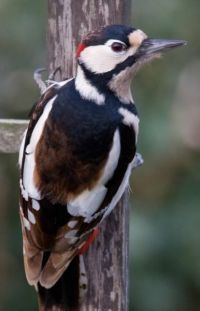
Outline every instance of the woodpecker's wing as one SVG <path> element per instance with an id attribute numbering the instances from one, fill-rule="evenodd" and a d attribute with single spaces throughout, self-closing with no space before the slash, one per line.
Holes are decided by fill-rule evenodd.
<path id="1" fill-rule="evenodd" d="M 131 165 L 135 152 L 135 131 L 132 124 L 127 125 L 127 121 L 118 112 L 109 114 L 106 107 L 102 107 L 86 101 L 82 102 L 80 95 L 73 89 L 73 80 L 60 89 L 55 86 L 50 87 L 34 107 L 30 123 L 21 146 L 19 159 L 21 170 L 20 185 L 21 189 L 20 212 L 23 236 L 25 270 L 27 278 L 30 284 L 40 284 L 47 288 L 53 286 L 60 277 L 71 261 L 76 256 L 96 225 L 113 209 L 123 193 L 127 185 L 131 170 Z"/>

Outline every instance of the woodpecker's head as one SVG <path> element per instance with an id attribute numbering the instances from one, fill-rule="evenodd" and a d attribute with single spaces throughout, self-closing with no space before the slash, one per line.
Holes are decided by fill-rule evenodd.
<path id="1" fill-rule="evenodd" d="M 78 62 L 84 73 L 87 80 L 95 85 L 100 90 L 101 86 L 105 83 L 115 92 L 115 88 L 119 88 L 119 84 L 130 85 L 130 82 L 134 73 L 138 67 L 144 63 L 149 61 L 158 56 L 162 52 L 185 44 L 187 42 L 180 40 L 150 39 L 143 31 L 128 26 L 119 25 L 110 25 L 104 27 L 97 31 L 91 32 L 83 39 L 77 50 L 77 56 Z M 126 87 L 123 92 L 127 92 Z M 122 93 L 120 97 L 124 97 Z"/>

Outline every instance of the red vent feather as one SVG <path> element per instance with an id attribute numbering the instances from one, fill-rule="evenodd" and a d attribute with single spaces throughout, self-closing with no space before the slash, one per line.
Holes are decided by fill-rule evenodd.
<path id="1" fill-rule="evenodd" d="M 98 227 L 97 227 L 95 228 L 94 228 L 92 232 L 88 238 L 85 243 L 79 250 L 78 256 L 79 255 L 81 255 L 85 253 L 85 251 L 86 253 L 89 247 L 97 237 L 99 235 L 100 231 Z"/>

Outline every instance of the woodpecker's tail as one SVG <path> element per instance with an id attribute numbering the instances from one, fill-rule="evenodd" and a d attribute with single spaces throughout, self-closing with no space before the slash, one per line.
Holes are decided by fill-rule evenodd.
<path id="1" fill-rule="evenodd" d="M 70 264 L 69 266 L 62 276 L 58 281 L 52 288 L 48 289 L 45 288 L 40 285 L 38 286 L 39 304 L 39 311 L 75 311 L 79 310 L 80 294 L 80 271 L 79 256 L 76 256 Z"/>

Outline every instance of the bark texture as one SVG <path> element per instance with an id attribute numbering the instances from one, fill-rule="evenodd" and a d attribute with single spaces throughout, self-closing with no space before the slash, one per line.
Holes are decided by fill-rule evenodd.
<path id="1" fill-rule="evenodd" d="M 81 311 L 128 311 L 128 242 L 129 222 L 128 217 L 129 213 L 128 208 L 128 199 L 127 201 L 128 194 L 126 193 L 111 214 L 102 224 L 100 228 L 101 232 L 98 238 L 85 256 L 85 261 L 88 280 L 88 290 L 86 298 L 81 308 Z"/>
<path id="2" fill-rule="evenodd" d="M 101 232 L 98 238 L 85 256 L 85 261 L 88 279 L 88 290 L 86 298 L 81 308 L 81 311 L 128 311 L 128 222 L 127 193 L 112 213 L 102 224 L 100 228 Z M 126 0 L 81 0 L 77 1 L 67 0 L 48 0 L 48 53 L 49 71 L 52 72 L 59 66 L 61 71 L 57 73 L 56 79 L 70 78 L 75 75 L 76 67 L 75 51 L 77 46 L 81 39 L 87 32 L 108 24 L 121 23 L 128 24 L 127 16 L 130 9 L 130 1 Z"/>

